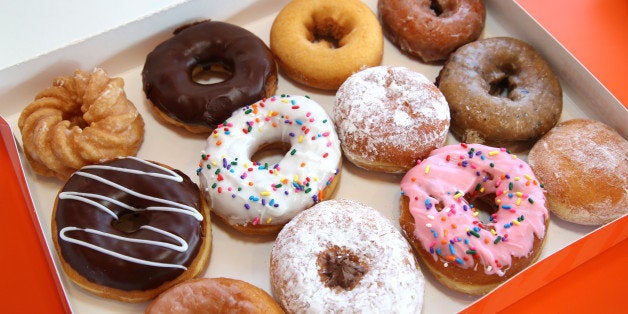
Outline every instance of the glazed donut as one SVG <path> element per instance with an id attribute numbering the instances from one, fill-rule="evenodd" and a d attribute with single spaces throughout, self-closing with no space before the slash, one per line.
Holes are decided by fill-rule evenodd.
<path id="1" fill-rule="evenodd" d="M 54 203 L 52 229 L 54 245 L 64 270 L 70 279 L 81 287 L 99 296 L 129 302 L 139 302 L 151 299 L 175 284 L 194 277 L 203 271 L 208 263 L 212 237 L 209 212 L 197 185 L 181 172 L 163 165 L 132 157 L 126 157 L 95 165 L 85 166 L 71 176 L 59 193 Z"/>
<path id="2" fill-rule="evenodd" d="M 333 123 L 323 108 L 309 98 L 302 96 L 281 95 L 262 100 L 238 110 L 209 136 L 198 169 L 199 180 L 214 214 L 241 232 L 249 234 L 276 234 L 282 226 L 299 212 L 324 199 L 334 191 L 341 167 L 341 152 L 338 138 Z M 251 158 L 257 153 L 274 147 L 284 148 L 285 154 L 281 160 L 273 164 L 263 163 Z"/>
<path id="3" fill-rule="evenodd" d="M 516 39 L 505 37 L 495 37 L 476 41 L 462 47 L 454 52 L 441 70 L 437 80 L 437 84 L 449 103 L 452 122 L 450 130 L 464 142 L 483 143 L 517 150 L 530 147 L 533 142 L 552 128 L 559 120 L 562 110 L 562 92 L 561 85 L 549 66 L 531 45 Z"/>
<path id="4" fill-rule="evenodd" d="M 411 55 L 419 58 L 424 62 L 433 62 L 447 59 L 451 52 L 463 45 L 478 39 L 484 27 L 485 17 L 485 8 L 482 0 L 442 0 L 438 1 L 430 0 L 413 1 L 407 0 L 378 0 L 378 7 L 379 16 L 382 22 L 384 33 L 391 41 L 403 51 Z"/>
<path id="5" fill-rule="evenodd" d="M 144 91 L 158 117 L 168 122 L 196 133 L 209 132 L 226 119 L 236 109 L 265 97 L 273 95 L 277 85 L 277 67 L 271 52 L 264 42 L 252 33 L 238 26 L 222 22 L 207 20 L 177 29 L 173 37 L 158 45 L 147 57 L 142 73 Z M 196 81 L 195 73 L 198 69 L 211 70 L 212 66 L 223 67 L 216 72 L 224 71 L 229 74 L 226 80 L 212 84 L 204 84 Z"/>
<path id="6" fill-rule="evenodd" d="M 399 220 L 403 231 L 424 263 L 440 282 L 452 289 L 470 294 L 482 294 L 488 292 L 532 263 L 539 257 L 546 234 L 549 221 L 549 214 L 545 206 L 544 192 L 528 165 L 522 160 L 502 149 L 494 148 L 478 144 L 463 144 L 449 145 L 435 150 L 425 159 L 406 174 L 401 181 L 402 199 L 401 214 Z"/>
<path id="7" fill-rule="evenodd" d="M 447 138 L 450 119 L 448 105 L 440 90 L 424 76 L 405 67 L 375 66 L 358 72 L 349 77 L 337 91 L 333 113 L 343 151 L 348 160 L 360 167 L 368 170 L 388 172 L 405 172 L 414 166 L 418 159 L 426 157 L 430 151 L 443 145 Z"/>
<path id="8" fill-rule="evenodd" d="M 311 87 L 328 90 L 336 90 L 348 76 L 360 69 L 381 64 L 383 49 L 383 34 L 376 16 L 366 5 L 359 0 L 346 0 L 342 1 L 328 0 L 293 0 L 282 9 L 273 22 L 270 33 L 270 47 L 283 71 L 293 80 Z"/>
<path id="9" fill-rule="evenodd" d="M 316 205 L 311 209 L 299 214 L 281 230 L 271 250 L 270 273 L 273 290 L 279 302 L 288 313 L 302 312 L 315 313 L 343 312 L 420 313 L 423 305 L 424 277 L 412 253 L 412 248 L 391 222 L 374 209 L 355 201 L 347 200 L 329 200 Z"/>
<path id="10" fill-rule="evenodd" d="M 242 280 L 227 278 L 200 278 L 186 281 L 175 286 L 166 291 L 153 300 L 146 310 L 146 314 L 226 313 L 257 313 L 261 314 L 272 313 L 283 313 L 282 309 L 270 295 L 263 290 Z"/>
<path id="11" fill-rule="evenodd" d="M 144 122 L 133 103 L 128 100 L 124 91 L 124 82 L 122 78 L 110 78 L 102 68 L 95 68 L 92 73 L 76 70 L 72 76 L 59 77 L 53 80 L 52 86 L 40 92 L 30 104 L 24 108 L 19 117 L 18 124 L 22 137 L 22 142 L 27 159 L 35 173 L 46 176 L 54 176 L 65 180 L 76 170 L 86 165 L 103 162 L 119 156 L 136 155 L 143 140 L 144 132 Z"/>
<path id="12" fill-rule="evenodd" d="M 560 123 L 541 138 L 530 150 L 528 158 L 531 167 L 538 178 L 545 185 L 549 209 L 560 218 L 575 223 L 587 225 L 598 225 L 610 222 L 628 213 L 628 141 L 613 129 L 602 122 L 586 119 L 574 119 Z"/>

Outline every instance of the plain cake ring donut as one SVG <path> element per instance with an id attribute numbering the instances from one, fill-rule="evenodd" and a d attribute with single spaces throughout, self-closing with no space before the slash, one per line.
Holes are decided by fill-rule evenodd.
<path id="1" fill-rule="evenodd" d="M 476 41 L 462 46 L 452 54 L 440 72 L 436 82 L 449 103 L 451 115 L 451 131 L 464 142 L 484 144 L 512 149 L 529 148 L 533 142 L 551 129 L 559 120 L 562 110 L 562 89 L 559 81 L 541 55 L 530 45 L 520 40 L 507 37 L 496 37 Z"/>
<path id="2" fill-rule="evenodd" d="M 336 90 L 349 75 L 363 68 L 380 64 L 382 58 L 383 44 L 383 36 L 380 24 L 375 15 L 365 4 L 358 0 L 294 0 L 284 7 L 274 20 L 270 34 L 270 47 L 277 59 L 279 65 L 289 77 L 298 82 L 316 88 L 328 90 Z"/>
<path id="3" fill-rule="evenodd" d="M 277 67 L 271 52 L 264 42 L 248 30 L 228 23 L 208 20 L 178 28 L 174 36 L 157 46 L 147 57 L 142 73 L 144 92 L 151 103 L 156 114 L 167 122 L 196 133 L 209 132 L 228 117 L 236 109 L 273 94 L 277 84 Z M 195 81 L 193 72 L 201 68 L 205 70 L 219 64 L 230 75 L 226 80 L 212 84 L 203 84 Z"/>

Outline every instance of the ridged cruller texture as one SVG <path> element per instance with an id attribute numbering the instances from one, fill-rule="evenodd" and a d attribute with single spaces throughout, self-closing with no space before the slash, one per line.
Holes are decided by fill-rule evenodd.
<path id="1" fill-rule="evenodd" d="M 36 173 L 46 176 L 55 176 L 61 179 L 66 179 L 76 170 L 86 165 L 103 162 L 119 156 L 135 156 L 143 140 L 144 130 L 144 122 L 133 103 L 127 99 L 124 89 L 124 81 L 120 78 L 110 78 L 102 68 L 95 68 L 92 73 L 76 70 L 72 76 L 54 78 L 52 85 L 35 96 L 34 100 L 21 112 L 18 123 L 26 156 L 31 166 Z"/>

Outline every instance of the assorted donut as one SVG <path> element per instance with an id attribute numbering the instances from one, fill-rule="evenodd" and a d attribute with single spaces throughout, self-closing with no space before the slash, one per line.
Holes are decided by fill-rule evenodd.
<path id="1" fill-rule="evenodd" d="M 155 160 L 138 157 L 145 134 L 144 119 L 126 95 L 122 78 L 110 78 L 101 67 L 58 78 L 21 111 L 18 122 L 25 156 L 34 173 L 63 180 L 52 207 L 51 237 L 62 269 L 72 282 L 97 296 L 127 302 L 151 301 L 145 313 L 174 313 L 236 310 L 257 313 L 350 311 L 421 312 L 426 281 L 420 266 L 448 289 L 474 295 L 486 294 L 536 261 L 542 253 L 551 215 L 576 224 L 600 226 L 628 214 L 628 140 L 608 125 L 587 118 L 562 121 L 563 93 L 559 80 L 541 54 L 525 41 L 509 37 L 481 38 L 486 14 L 483 1 L 429 1 L 379 0 L 373 10 L 359 0 L 292 0 L 275 16 L 267 43 L 248 30 L 226 22 L 207 20 L 184 25 L 148 53 L 140 76 L 146 104 L 156 119 L 201 135 L 198 163 L 187 166 L 196 177 Z M 212 254 L 212 215 L 246 240 L 268 235 L 274 242 L 268 257 L 271 292 L 236 278 L 203 278 Z M 343 157 L 366 173 L 375 173 L 399 183 L 399 195 L 390 195 L 398 214 L 391 220 L 359 200 L 335 199 L 343 170 Z M 418 62 L 441 67 L 434 82 L 408 67 L 381 64 L 385 39 Z M 335 102 L 321 105 L 315 97 L 279 93 L 278 72 L 298 84 L 332 94 Z M 217 75 L 224 80 L 205 82 L 202 77 Z M 263 154 L 279 152 L 272 161 Z"/>

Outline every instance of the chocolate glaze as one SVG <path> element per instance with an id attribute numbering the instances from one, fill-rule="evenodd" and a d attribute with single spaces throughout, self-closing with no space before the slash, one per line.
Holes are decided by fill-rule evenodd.
<path id="1" fill-rule="evenodd" d="M 77 173 L 92 174 L 119 184 L 136 192 L 194 207 L 202 214 L 202 203 L 198 187 L 184 174 L 177 170 L 172 170 L 183 178 L 183 182 L 177 182 L 163 178 L 104 169 L 87 169 L 83 168 L 68 180 L 61 192 L 75 192 L 92 193 L 109 197 L 142 210 L 150 206 L 164 206 L 164 204 L 134 196 L 91 178 L 86 177 Z M 136 216 L 141 216 L 138 223 L 163 230 L 179 236 L 188 244 L 188 249 L 182 252 L 144 243 L 132 243 L 79 231 L 65 231 L 66 236 L 98 246 L 105 249 L 136 258 L 155 262 L 176 264 L 188 267 L 196 257 L 205 235 L 206 219 L 199 220 L 191 215 L 178 212 L 152 211 L 136 211 Z M 58 238 L 60 253 L 65 261 L 80 274 L 93 283 L 127 291 L 152 289 L 181 275 L 184 270 L 180 268 L 151 266 L 128 261 Z M 111 234 L 138 239 L 162 241 L 178 245 L 173 239 L 145 229 L 135 231 L 127 229 L 121 231 L 113 216 L 96 207 L 74 199 L 64 199 L 58 197 L 54 220 L 57 228 L 56 237 L 66 227 L 90 228 Z M 112 166 L 166 174 L 165 171 L 131 158 L 124 158 L 101 164 Z M 126 216 L 133 211 L 107 201 L 90 196 L 89 200 L 102 204 L 121 218 Z"/>
<path id="2" fill-rule="evenodd" d="M 173 37 L 158 45 L 147 57 L 142 74 L 144 90 L 147 97 L 157 108 L 171 117 L 185 124 L 205 126 L 212 128 L 221 123 L 236 109 L 267 97 L 267 93 L 273 93 L 277 75 L 277 67 L 271 52 L 264 42 L 252 33 L 236 25 L 208 20 L 178 29 Z M 226 80 L 218 83 L 206 85 L 195 82 L 192 76 L 193 69 L 199 65 L 210 65 L 221 64 L 233 75 Z"/>

